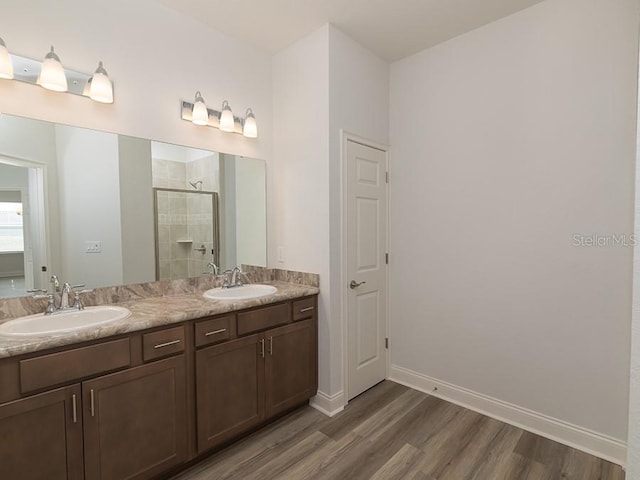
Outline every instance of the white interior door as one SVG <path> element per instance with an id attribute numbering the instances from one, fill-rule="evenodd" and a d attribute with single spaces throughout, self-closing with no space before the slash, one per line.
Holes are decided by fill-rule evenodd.
<path id="1" fill-rule="evenodd" d="M 387 327 L 387 267 L 385 258 L 387 250 L 387 155 L 384 151 L 348 140 L 346 147 L 346 252 L 347 274 L 345 287 L 347 291 L 347 354 L 348 360 L 347 383 L 347 395 L 349 400 L 386 378 L 387 352 L 385 342 Z"/>

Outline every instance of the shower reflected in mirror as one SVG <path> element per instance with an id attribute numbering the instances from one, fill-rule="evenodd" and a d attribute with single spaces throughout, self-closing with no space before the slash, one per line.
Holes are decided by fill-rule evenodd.
<path id="1" fill-rule="evenodd" d="M 179 189 L 154 188 L 154 201 L 156 237 L 156 280 L 178 279 L 197 276 L 207 273 L 207 266 L 209 262 L 219 263 L 219 217 L 217 192 L 195 191 Z"/>

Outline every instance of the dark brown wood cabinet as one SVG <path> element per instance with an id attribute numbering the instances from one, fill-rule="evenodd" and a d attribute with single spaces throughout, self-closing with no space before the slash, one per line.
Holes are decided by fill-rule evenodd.
<path id="1" fill-rule="evenodd" d="M 82 434 L 82 421 L 80 413 L 80 385 L 74 385 L 0 405 L 0 477 L 4 480 L 78 480 L 83 479 Z"/>
<path id="2" fill-rule="evenodd" d="M 213 448 L 294 407 L 301 405 L 314 395 L 317 389 L 317 341 L 315 313 L 315 297 L 311 297 L 298 306 L 304 311 L 296 314 L 299 321 L 291 323 L 297 312 L 292 312 L 292 303 L 286 303 L 252 310 L 238 315 L 238 336 L 247 331 L 254 334 L 201 349 L 196 352 L 197 428 L 197 446 L 199 454 Z M 284 325 L 280 327 L 270 328 L 274 325 Z"/>
<path id="3" fill-rule="evenodd" d="M 7 480 L 142 480 L 155 478 L 265 423 L 272 418 L 307 402 L 317 391 L 317 297 L 308 297 L 148 330 L 72 346 L 0 360 L 0 432 L 0 479 Z"/>
<path id="4" fill-rule="evenodd" d="M 271 330 L 265 333 L 265 340 L 267 347 L 267 353 L 265 357 L 265 409 L 267 418 L 274 416 L 306 401 L 315 394 L 316 386 L 316 359 L 315 324 L 311 318 L 302 321 Z"/>
<path id="5" fill-rule="evenodd" d="M 149 478 L 185 461 L 187 450 L 185 367 L 184 354 L 87 381 L 82 383 L 84 424 L 85 462 L 85 479 L 116 480 Z"/>
<path id="6" fill-rule="evenodd" d="M 247 337 L 230 341 L 222 344 L 205 348 L 196 352 L 197 430 L 197 444 L 198 452 L 202 452 L 252 428 L 264 419 L 264 404 L 261 399 L 263 387 L 261 369 L 257 347 L 259 343 L 257 334 Z"/>

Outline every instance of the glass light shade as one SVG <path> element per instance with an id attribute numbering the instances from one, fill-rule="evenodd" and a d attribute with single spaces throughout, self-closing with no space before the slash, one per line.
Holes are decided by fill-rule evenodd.
<path id="1" fill-rule="evenodd" d="M 102 103 L 113 103 L 113 87 L 109 77 L 105 69 L 101 60 L 90 82 L 89 97 L 93 100 Z"/>
<path id="2" fill-rule="evenodd" d="M 225 100 L 222 106 L 222 110 L 220 116 L 220 127 L 219 125 L 220 130 L 227 132 L 235 132 L 235 123 L 234 119 L 233 114 L 227 101 Z"/>
<path id="3" fill-rule="evenodd" d="M 192 123 L 199 125 L 208 125 L 208 111 L 206 105 L 200 92 L 197 90 L 195 97 L 194 103 L 192 109 Z"/>
<path id="4" fill-rule="evenodd" d="M 250 138 L 257 138 L 258 134 L 257 133 L 257 125 L 256 120 L 251 108 L 247 109 L 247 110 L 243 128 L 243 136 Z"/>
<path id="5" fill-rule="evenodd" d="M 46 56 L 42 64 L 41 72 L 38 78 L 38 84 L 47 89 L 54 91 L 65 92 L 68 90 L 68 86 L 65 72 L 59 58 L 55 52 L 52 45 L 50 52 Z"/>
<path id="6" fill-rule="evenodd" d="M 12 62 L 5 44 L 0 37 L 0 78 L 5 79 L 13 79 L 14 75 Z"/>

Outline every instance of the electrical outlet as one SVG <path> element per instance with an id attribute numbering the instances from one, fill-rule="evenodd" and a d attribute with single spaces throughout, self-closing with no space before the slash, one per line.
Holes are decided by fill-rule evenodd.
<path id="1" fill-rule="evenodd" d="M 284 263 L 284 247 L 282 246 L 278 246 L 277 251 L 277 258 L 278 262 L 283 263 Z"/>
<path id="2" fill-rule="evenodd" d="M 85 252 L 88 253 L 101 253 L 101 241 L 86 241 L 85 244 Z"/>

